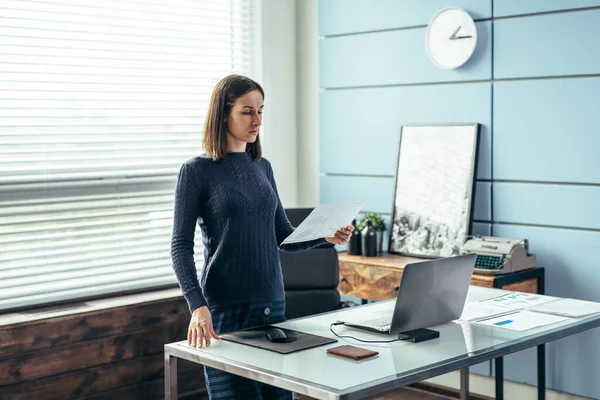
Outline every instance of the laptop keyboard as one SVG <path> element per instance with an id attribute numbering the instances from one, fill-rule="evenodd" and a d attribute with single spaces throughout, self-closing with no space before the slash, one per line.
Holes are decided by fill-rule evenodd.
<path id="1" fill-rule="evenodd" d="M 389 316 L 385 316 L 387 317 L 383 317 L 365 321 L 364 324 L 373 327 L 377 329 L 380 329 L 389 330 L 389 329 L 391 325 Z"/>

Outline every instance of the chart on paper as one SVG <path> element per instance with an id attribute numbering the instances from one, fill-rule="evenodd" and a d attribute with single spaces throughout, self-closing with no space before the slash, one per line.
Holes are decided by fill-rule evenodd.
<path id="1" fill-rule="evenodd" d="M 536 328 L 543 326 L 548 325 L 567 320 L 567 318 L 559 316 L 525 311 L 519 311 L 512 314 L 492 318 L 476 322 L 476 323 L 495 327 L 518 331 L 523 331 Z"/>
<path id="2" fill-rule="evenodd" d="M 281 244 L 303 242 L 321 238 L 334 236 L 335 232 L 341 228 L 351 224 L 352 221 L 366 204 L 365 200 L 358 202 L 336 203 L 319 204 L 295 230 Z"/>
<path id="3" fill-rule="evenodd" d="M 525 293 L 515 292 L 517 293 L 512 293 L 502 296 L 485 301 L 486 304 L 515 309 L 522 309 L 535 306 L 549 302 L 558 299 L 555 297 Z"/>

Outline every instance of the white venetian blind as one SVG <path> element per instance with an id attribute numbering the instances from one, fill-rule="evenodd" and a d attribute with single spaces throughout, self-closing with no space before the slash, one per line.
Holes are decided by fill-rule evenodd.
<path id="1" fill-rule="evenodd" d="M 200 153 L 203 124 L 210 95 L 215 83 L 230 72 L 250 75 L 254 57 L 252 8 L 254 0 L 0 0 L 0 310 L 138 289 L 176 284 L 170 257 L 173 197 L 177 173 L 182 162 Z M 202 251 L 199 230 L 196 235 L 196 266 L 202 267 Z"/>

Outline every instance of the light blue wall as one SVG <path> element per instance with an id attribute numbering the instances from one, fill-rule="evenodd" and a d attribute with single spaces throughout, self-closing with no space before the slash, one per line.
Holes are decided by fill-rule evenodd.
<path id="1" fill-rule="evenodd" d="M 547 269 L 547 294 L 600 301 L 600 74 L 600 0 L 430 0 L 319 0 L 319 85 L 321 202 L 367 199 L 365 210 L 383 213 L 388 225 L 391 215 L 400 127 L 407 124 L 477 122 L 482 125 L 482 144 L 478 169 L 474 215 L 476 233 L 529 239 L 531 250 L 538 255 L 539 265 Z M 557 390 L 600 399 L 600 329 L 552 343 L 548 346 L 547 385 Z M 449 6 L 462 7 L 476 19 L 479 40 L 474 56 L 463 67 L 449 71 L 439 70 L 428 60 L 424 44 L 426 26 L 436 11 Z M 536 384 L 536 359 L 534 349 L 509 356 L 505 361 L 505 376 L 511 380 Z M 486 363 L 473 369 L 480 373 L 490 373 Z"/>

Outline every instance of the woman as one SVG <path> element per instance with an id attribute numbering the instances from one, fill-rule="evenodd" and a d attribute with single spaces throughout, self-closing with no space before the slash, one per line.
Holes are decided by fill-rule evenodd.
<path id="1" fill-rule="evenodd" d="M 176 189 L 173 232 L 171 250 L 174 270 L 192 315 L 188 333 L 188 343 L 194 347 L 210 346 L 212 339 L 220 340 L 218 334 L 284 321 L 285 306 L 283 282 L 278 250 L 291 251 L 306 250 L 326 242 L 344 245 L 349 239 L 353 226 L 342 228 L 332 237 L 301 243 L 281 245 L 282 241 L 294 230 L 287 218 L 279 197 L 270 163 L 261 156 L 259 131 L 262 121 L 264 92 L 260 85 L 247 77 L 232 75 L 223 79 L 216 85 L 211 98 L 204 128 L 203 146 L 206 154 L 187 161 L 181 166 Z M 210 399 L 291 399 L 290 392 L 211 368 L 205 367 L 206 381 Z M 194 235 L 196 220 L 202 229 L 204 249 L 204 265 L 199 283 L 193 257 Z"/>

